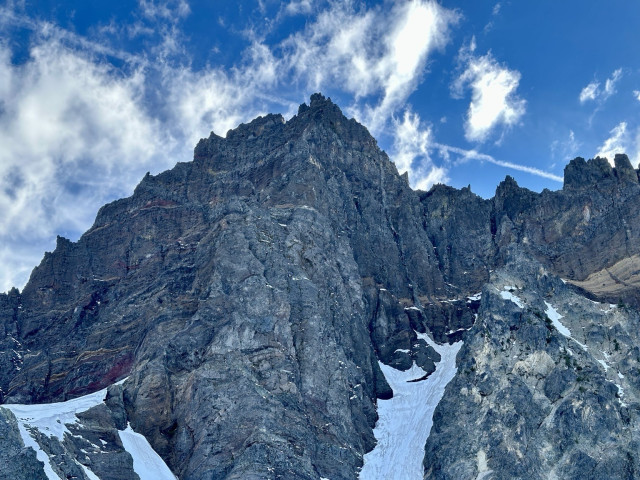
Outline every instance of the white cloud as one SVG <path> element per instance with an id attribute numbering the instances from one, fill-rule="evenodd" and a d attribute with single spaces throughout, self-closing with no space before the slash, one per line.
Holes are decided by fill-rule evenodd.
<path id="1" fill-rule="evenodd" d="M 436 166 L 430 158 L 429 151 L 433 142 L 431 128 L 422 126 L 419 115 L 408 110 L 403 115 L 402 120 L 394 119 L 394 154 L 392 158 L 400 174 L 408 172 L 411 186 L 416 189 L 427 190 L 435 183 L 443 183 L 448 180 L 445 168 Z"/>
<path id="2" fill-rule="evenodd" d="M 496 3 L 493 8 L 492 11 L 492 17 L 498 17 L 501 11 L 502 6 L 500 3 Z M 483 29 L 483 33 L 487 34 L 488 33 L 494 28 L 494 20 L 492 19 L 487 23 Z"/>
<path id="3" fill-rule="evenodd" d="M 452 86 L 452 92 L 454 96 L 462 96 L 466 88 L 471 89 L 471 99 L 465 125 L 465 136 L 469 141 L 484 142 L 495 129 L 501 125 L 508 127 L 516 125 L 525 112 L 526 102 L 517 96 L 516 92 L 521 76 L 517 70 L 511 70 L 497 62 L 490 53 L 480 57 L 473 56 L 476 41 L 472 40 L 470 46 L 461 50 L 460 57 L 465 65 L 465 70 L 455 81 Z"/>
<path id="4" fill-rule="evenodd" d="M 629 149 L 629 134 L 627 130 L 627 122 L 621 122 L 610 131 L 610 135 L 599 148 L 596 156 L 607 158 L 612 165 L 616 153 L 627 153 Z"/>
<path id="5" fill-rule="evenodd" d="M 139 0 L 139 8 L 143 15 L 152 20 L 160 19 L 174 21 L 187 17 L 191 12 L 189 4 L 186 0 L 168 0 L 164 1 L 144 0 Z"/>
<path id="6" fill-rule="evenodd" d="M 605 82 L 604 88 L 600 89 L 600 83 L 596 81 L 591 82 L 581 90 L 579 97 L 580 103 L 585 103 L 591 101 L 598 101 L 602 103 L 616 93 L 616 85 L 622 76 L 624 71 L 620 68 L 617 68 Z"/>
<path id="7" fill-rule="evenodd" d="M 447 43 L 449 30 L 458 18 L 457 14 L 443 8 L 434 2 L 414 0 L 395 4 L 389 12 L 374 8 L 367 10 L 355 10 L 350 2 L 334 3 L 330 9 L 319 14 L 316 21 L 304 31 L 292 36 L 284 43 L 287 59 L 294 74 L 312 90 L 318 90 L 325 86 L 337 86 L 355 96 L 356 102 L 350 109 L 357 119 L 364 123 L 375 133 L 379 132 L 391 119 L 393 113 L 403 106 L 409 96 L 415 89 L 424 71 L 428 55 L 435 49 L 441 48 Z M 380 100 L 371 102 L 369 96 L 380 95 Z"/>
<path id="8" fill-rule="evenodd" d="M 285 8 L 285 12 L 290 15 L 307 14 L 312 12 L 312 0 L 292 0 L 287 4 Z"/>
<path id="9" fill-rule="evenodd" d="M 478 152 L 474 149 L 468 150 L 453 146 L 436 143 L 434 143 L 433 147 L 439 150 L 440 154 L 445 157 L 449 157 L 449 153 L 454 153 L 460 156 L 460 161 L 476 160 L 485 161 L 502 167 L 524 172 L 537 176 L 559 182 L 563 182 L 563 177 L 554 174 L 537 168 L 497 159 L 490 155 Z"/>
<path id="10" fill-rule="evenodd" d="M 639 101 L 640 101 L 640 90 L 634 90 L 633 92 L 633 96 Z"/>
<path id="11" fill-rule="evenodd" d="M 579 99 L 580 103 L 584 103 L 588 101 L 591 101 L 596 99 L 599 93 L 599 82 L 592 82 L 585 86 L 582 90 L 580 94 Z"/>
<path id="12" fill-rule="evenodd" d="M 620 68 L 613 72 L 611 77 L 607 79 L 605 83 L 604 94 L 605 99 L 611 96 L 616 93 L 615 87 L 622 75 L 622 69 Z"/>

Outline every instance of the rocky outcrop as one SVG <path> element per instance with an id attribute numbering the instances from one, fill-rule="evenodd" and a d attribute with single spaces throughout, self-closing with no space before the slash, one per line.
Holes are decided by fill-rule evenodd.
<path id="1" fill-rule="evenodd" d="M 583 295 L 629 306 L 610 326 L 621 333 L 631 329 L 639 299 L 633 264 L 640 253 L 640 215 L 634 207 L 640 194 L 637 174 L 625 156 L 616 156 L 613 167 L 605 160 L 573 160 L 567 167 L 562 191 L 533 193 L 507 177 L 488 201 L 473 194 L 469 188 L 458 190 L 438 184 L 428 192 L 413 191 L 364 127 L 344 117 L 337 106 L 318 93 L 287 122 L 279 115 L 266 115 L 228 132 L 225 139 L 213 133 L 195 147 L 193 160 L 156 176 L 146 175 L 132 196 L 103 206 L 91 228 L 75 243 L 59 237 L 55 251 L 47 253 L 23 290 L 0 295 L 0 401 L 18 403 L 61 401 L 94 392 L 128 376 L 108 410 L 86 419 L 91 428 L 119 432 L 129 421 L 134 431 L 142 433 L 179 478 L 233 478 L 355 479 L 365 453 L 373 449 L 377 400 L 393 396 L 378 362 L 406 371 L 415 363 L 430 374 L 441 356 L 416 333 L 428 332 L 439 343 L 464 340 L 458 371 L 434 417 L 434 433 L 427 444 L 426 471 L 437 479 L 493 472 L 497 478 L 555 471 L 559 478 L 583 475 L 570 469 L 568 461 L 587 455 L 603 468 L 610 464 L 589 454 L 587 444 L 603 448 L 619 442 L 621 456 L 632 448 L 632 432 L 600 445 L 587 431 L 576 434 L 577 446 L 535 421 L 553 418 L 554 404 L 568 397 L 572 409 L 606 407 L 608 415 L 591 417 L 596 424 L 634 431 L 636 418 L 621 406 L 591 351 L 608 347 L 595 337 L 611 334 L 592 325 L 595 339 L 578 339 L 589 348 L 587 354 L 572 348 L 579 368 L 594 375 L 578 386 L 578 367 L 564 359 L 570 345 L 544 322 L 545 300 L 569 317 L 569 302 L 590 305 Z M 627 383 L 620 384 L 632 405 L 635 364 L 608 352 Z M 500 297 L 507 278 L 530 307 L 517 308 Z M 489 430 L 500 422 L 521 430 L 497 430 L 487 437 L 459 422 L 480 422 Z M 627 333 L 618 347 L 631 353 L 638 339 Z M 560 457 L 544 453 L 547 443 L 558 441 Z M 628 470 L 636 467 L 615 454 L 609 459 Z M 454 422 L 447 419 L 459 398 L 461 409 Z M 605 271 L 614 285 L 599 288 Z M 530 418 L 521 419 L 528 404 L 535 405 Z M 30 456 L 9 454 L 20 462 L 32 462 Z M 523 459 L 522 471 L 507 462 Z M 459 452 L 462 464 L 446 460 Z"/>
<path id="2" fill-rule="evenodd" d="M 409 367 L 413 358 L 431 371 L 438 354 L 415 337 L 414 327 L 424 331 L 423 319 L 404 310 L 448 293 L 422 222 L 422 204 L 364 128 L 343 116 L 337 106 L 318 94 L 290 122 L 272 114 L 232 130 L 224 140 L 214 134 L 196 146 L 194 160 L 157 176 L 146 175 L 131 197 L 103 206 L 92 228 L 75 244 L 59 237 L 55 252 L 46 255 L 22 293 L 14 300 L 7 299 L 3 324 L 14 329 L 23 363 L 0 374 L 4 402 L 39 402 L 65 399 L 99 389 L 130 374 L 124 395 L 128 421 L 145 436 L 181 478 L 275 476 L 290 478 L 353 478 L 364 453 L 374 446 L 375 400 L 392 394 L 379 368 L 378 360 Z"/>
<path id="3" fill-rule="evenodd" d="M 640 359 L 638 355 L 638 311 L 590 301 L 520 251 L 511 248 L 507 265 L 495 272 L 483 289 L 478 321 L 465 337 L 466 341 L 458 357 L 458 374 L 450 384 L 434 415 L 434 426 L 426 445 L 425 478 L 444 479 L 476 479 L 599 478 L 620 479 L 637 478 L 640 466 L 637 458 L 640 399 L 637 378 Z"/>
<path id="4" fill-rule="evenodd" d="M 0 479 L 5 480 L 47 480 L 43 467 L 43 463 L 38 460 L 36 456 L 36 452 L 32 449 L 24 447 L 21 439 L 17 422 L 15 418 L 11 413 L 4 409 L 0 408 Z"/>

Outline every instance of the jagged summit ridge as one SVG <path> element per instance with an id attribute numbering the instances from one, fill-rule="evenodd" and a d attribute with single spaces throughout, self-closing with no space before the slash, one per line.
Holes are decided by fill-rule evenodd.
<path id="1" fill-rule="evenodd" d="M 578 157 L 570 161 L 564 171 L 564 189 L 592 188 L 599 185 L 606 185 L 619 182 L 622 183 L 638 183 L 638 171 L 633 168 L 627 155 L 623 154 L 616 154 L 614 160 L 614 168 L 606 158 L 598 157 L 585 161 L 583 157 Z"/>
<path id="2" fill-rule="evenodd" d="M 336 105 L 318 93 L 287 122 L 280 115 L 265 115 L 220 137 L 213 133 L 195 146 L 194 160 L 142 180 L 132 196 L 103 206 L 93 226 L 75 243 L 59 237 L 55 251 L 46 255 L 23 291 L 0 295 L 0 402 L 30 403 L 63 400 L 94 392 L 129 377 L 88 420 L 130 427 L 144 435 L 179 479 L 235 478 L 356 479 L 364 455 L 375 446 L 376 402 L 394 395 L 379 365 L 404 371 L 415 365 L 430 375 L 441 358 L 423 336 L 442 344 L 464 340 L 461 376 L 469 383 L 461 417 L 475 423 L 475 399 L 500 391 L 506 408 L 520 413 L 532 397 L 546 413 L 547 401 L 535 395 L 535 382 L 511 364 L 508 372 L 489 362 L 485 371 L 472 370 L 473 358 L 499 359 L 505 342 L 518 341 L 515 353 L 562 359 L 556 347 L 567 343 L 548 329 L 536 312 L 556 289 L 555 305 L 570 305 L 574 294 L 628 305 L 631 313 L 640 300 L 636 276 L 640 247 L 640 212 L 630 206 L 640 202 L 640 184 L 626 157 L 615 158 L 615 169 L 601 160 L 575 160 L 567 167 L 564 190 L 536 193 L 520 187 L 510 176 L 498 186 L 494 199 L 483 199 L 466 189 L 437 185 L 428 192 L 413 191 L 362 125 L 345 117 Z M 492 454 L 497 446 L 461 441 L 464 470 L 435 458 L 433 478 L 475 478 L 484 471 L 473 461 L 479 454 L 495 472 L 507 472 L 511 457 Z M 639 317 L 626 313 L 610 320 L 621 348 L 633 352 L 635 336 L 623 334 Z M 573 376 L 556 363 L 541 373 L 551 399 Z M 437 409 L 429 455 L 436 458 L 442 431 L 467 431 Z M 611 377 L 598 375 L 581 399 L 595 405 L 598 391 Z M 501 292 L 527 300 L 525 315 L 504 301 Z M 461 390 L 446 389 L 442 402 L 451 412 Z M 605 399 L 614 415 L 623 415 L 610 388 Z M 620 372 L 632 379 L 636 360 L 631 356 Z M 579 339 L 606 350 L 613 339 Z M 503 389 L 507 378 L 521 378 L 516 393 Z M 560 460 L 552 458 L 530 478 L 543 475 Z M 529 465 L 536 463 L 542 443 L 530 447 Z M 592 366 L 604 358 L 581 356 L 579 366 Z M 631 399 L 636 395 L 632 382 L 623 384 Z M 513 445 L 524 448 L 522 438 L 509 438 Z M 629 450 L 627 437 L 621 437 L 621 451 Z M 574 332 L 579 318 L 565 320 Z M 578 459 L 585 452 L 566 449 Z M 520 292 L 527 284 L 538 293 Z M 595 336 L 604 331 L 590 324 Z"/>

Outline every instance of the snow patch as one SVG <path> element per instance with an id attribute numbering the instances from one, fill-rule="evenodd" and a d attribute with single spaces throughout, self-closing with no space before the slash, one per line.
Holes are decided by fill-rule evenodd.
<path id="1" fill-rule="evenodd" d="M 133 468 L 135 473 L 137 473 L 141 480 L 176 480 L 176 478 L 158 454 L 153 449 L 144 436 L 134 431 L 128 423 L 127 428 L 118 432 L 121 441 L 126 451 L 130 454 L 133 459 Z"/>
<path id="2" fill-rule="evenodd" d="M 624 395 L 624 391 L 622 386 L 618 384 L 615 384 L 618 390 L 618 399 L 621 405 L 621 406 L 626 407 L 627 405 L 622 399 Z"/>
<path id="3" fill-rule="evenodd" d="M 505 286 L 501 292 L 500 293 L 501 297 L 506 300 L 509 300 L 516 304 L 520 309 L 524 308 L 524 305 L 520 298 L 515 295 L 511 292 L 511 290 L 515 290 L 515 287 L 511 286 Z"/>
<path id="4" fill-rule="evenodd" d="M 488 468 L 486 453 L 482 449 L 478 451 L 476 456 L 478 475 L 476 476 L 476 480 L 482 480 L 489 475 L 494 472 Z"/>
<path id="5" fill-rule="evenodd" d="M 446 331 L 446 335 L 450 335 L 463 331 L 467 331 L 471 329 L 473 327 L 468 327 L 470 328 L 460 328 L 454 331 L 452 329 L 447 332 Z"/>
<path id="6" fill-rule="evenodd" d="M 470 303 L 474 301 L 478 301 L 481 299 L 482 293 L 480 292 L 468 297 L 467 298 L 468 302 L 466 303 Z"/>
<path id="7" fill-rule="evenodd" d="M 445 387 L 456 374 L 456 356 L 463 343 L 461 341 L 451 345 L 438 345 L 430 339 L 428 335 L 415 332 L 419 339 L 423 339 L 441 355 L 441 361 L 436 364 L 436 369 L 425 381 L 409 382 L 425 376 L 426 372 L 415 364 L 408 370 L 403 372 L 381 363 L 379 365 L 394 393 L 393 398 L 388 400 L 378 400 L 378 414 L 379 418 L 373 431 L 378 443 L 373 450 L 364 456 L 364 464 L 359 476 L 360 480 L 371 480 L 395 478 L 423 480 L 423 469 L 424 447 L 432 427 L 434 410 L 444 394 Z"/>
<path id="8" fill-rule="evenodd" d="M 23 425 L 27 428 L 34 428 L 38 430 L 43 434 L 49 437 L 55 436 L 62 442 L 65 433 L 72 433 L 66 428 L 66 424 L 72 424 L 78 422 L 77 414 L 88 410 L 102 403 L 107 393 L 107 387 L 94 393 L 64 402 L 60 402 L 45 404 L 31 404 L 27 405 L 17 404 L 6 404 L 1 407 L 8 409 L 16 416 L 18 423 Z"/>
<path id="9" fill-rule="evenodd" d="M 12 412 L 17 420 L 19 431 L 25 447 L 31 447 L 36 453 L 37 459 L 44 463 L 44 472 L 49 480 L 61 480 L 55 472 L 49 457 L 42 449 L 31 432 L 37 431 L 50 438 L 55 437 L 62 442 L 66 433 L 72 435 L 66 425 L 80 423 L 77 415 L 103 403 L 107 393 L 107 387 L 94 393 L 63 402 L 58 402 L 46 404 L 6 404 L 0 406 Z M 152 479 L 162 480 L 166 479 L 175 480 L 175 477 L 142 435 L 135 433 L 128 425 L 127 430 L 119 431 L 120 438 L 126 451 L 134 458 L 134 471 L 140 476 L 141 480 Z M 100 480 L 89 468 L 77 462 L 83 470 L 89 480 Z M 114 385 L 122 385 L 129 377 L 125 377 Z M 100 439 L 103 446 L 108 443 Z M 99 451 L 99 446 L 93 445 Z"/>
<path id="10" fill-rule="evenodd" d="M 572 340 L 580 346 L 586 351 L 588 347 L 575 339 L 568 328 L 559 321 L 563 316 L 557 312 L 557 311 L 552 305 L 545 301 L 546 309 L 545 313 L 552 322 L 553 326 L 557 329 L 559 333 Z"/>
<path id="11" fill-rule="evenodd" d="M 54 436 L 62 441 L 65 432 L 70 433 L 65 424 L 78 423 L 77 414 L 85 411 L 103 402 L 107 392 L 106 388 L 95 393 L 64 402 L 59 402 L 47 404 L 33 404 L 29 405 L 17 404 L 7 404 L 0 406 L 0 408 L 5 408 L 13 413 L 17 420 L 20 434 L 25 447 L 31 447 L 36 453 L 37 459 L 44 463 L 44 472 L 49 480 L 59 480 L 59 476 L 54 471 L 49 458 L 29 431 L 36 430 L 50 438 Z M 93 480 L 91 476 L 87 473 L 88 477 Z"/>
<path id="12" fill-rule="evenodd" d="M 96 474 L 87 467 L 83 465 L 76 461 L 76 462 L 83 470 L 85 474 L 88 478 L 90 480 L 101 480 Z"/>

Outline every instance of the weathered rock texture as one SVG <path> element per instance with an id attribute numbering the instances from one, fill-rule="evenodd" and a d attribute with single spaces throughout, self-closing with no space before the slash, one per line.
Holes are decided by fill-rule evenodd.
<path id="1" fill-rule="evenodd" d="M 517 249 L 511 249 L 506 266 L 491 274 L 491 279 L 483 288 L 478 320 L 465 337 L 466 342 L 458 356 L 458 374 L 451 383 L 434 416 L 434 427 L 427 442 L 424 462 L 426 478 L 453 479 L 545 479 L 549 478 L 612 479 L 631 479 L 640 476 L 640 460 L 637 454 L 640 419 L 640 349 L 640 316 L 636 310 L 590 301 Z M 562 316 L 560 323 L 570 331 L 571 338 L 564 335 L 552 324 L 550 306 Z M 508 298 L 513 294 L 522 306 Z"/>
<path id="2" fill-rule="evenodd" d="M 468 190 L 438 185 L 428 192 L 413 191 L 362 125 L 344 117 L 337 106 L 317 93 L 289 122 L 278 115 L 263 116 L 220 137 L 214 134 L 197 144 L 193 159 L 157 176 L 146 175 L 132 196 L 102 207 L 93 226 L 75 243 L 62 238 L 36 269 L 24 290 L 0 295 L 0 402 L 20 403 L 59 401 L 95 391 L 129 375 L 121 391 L 122 406 L 107 416 L 114 425 L 131 422 L 181 479 L 227 478 L 355 479 L 365 453 L 374 447 L 375 400 L 392 396 L 377 361 L 406 370 L 414 361 L 430 373 L 440 356 L 414 333 L 429 330 L 437 342 L 464 340 L 460 371 L 437 410 L 434 431 L 427 446 L 426 473 L 432 478 L 456 478 L 457 472 L 477 474 L 477 464 L 486 465 L 501 479 L 517 473 L 507 463 L 522 454 L 532 476 L 553 470 L 559 478 L 583 478 L 568 467 L 576 455 L 590 455 L 585 442 L 598 442 L 586 433 L 573 444 L 560 436 L 531 435 L 532 422 L 547 419 L 555 404 L 575 393 L 564 417 L 571 424 L 578 408 L 606 409 L 583 429 L 628 428 L 598 447 L 619 446 L 609 460 L 628 469 L 637 467 L 620 460 L 632 447 L 637 417 L 622 408 L 601 372 L 578 384 L 577 367 L 562 367 L 562 340 L 539 319 L 535 327 L 520 327 L 534 317 L 513 311 L 491 293 L 499 275 L 510 276 L 533 288 L 552 287 L 569 295 L 640 305 L 635 259 L 640 253 L 639 177 L 625 156 L 616 156 L 614 169 L 604 159 L 574 160 L 566 167 L 564 190 L 538 194 L 519 187 L 510 176 L 498 187 L 495 198 L 485 201 Z M 453 420 L 480 422 L 489 430 L 505 421 L 514 428 L 503 447 L 446 418 L 458 401 L 463 412 Z M 532 380 L 514 364 L 526 361 L 527 348 L 547 367 Z M 476 396 L 513 407 L 508 414 L 475 404 Z M 501 361 L 470 373 L 481 352 Z M 476 395 L 477 375 L 486 371 L 491 393 Z M 626 370 L 625 395 L 635 396 L 631 362 Z M 592 368 L 593 358 L 576 351 L 575 360 L 582 369 Z M 635 335 L 618 340 L 623 351 L 638 349 Z M 547 446 L 527 447 L 537 437 L 555 447 L 554 455 L 541 453 Z M 547 281 L 529 277 L 532 264 L 547 270 Z M 620 325 L 630 329 L 636 317 L 631 306 Z M 503 344 L 519 331 L 528 332 L 502 352 Z M 482 306 L 466 297 L 483 290 Z M 571 291 L 554 274 L 581 286 Z M 596 468 L 608 468 L 600 457 L 590 456 Z M 529 405 L 535 405 L 535 415 L 522 419 Z M 538 399 L 533 388 L 543 388 L 546 400 Z M 542 297 L 529 297 L 539 310 Z M 463 463 L 448 462 L 457 453 Z M 29 454 L 21 460 L 28 469 Z"/>

